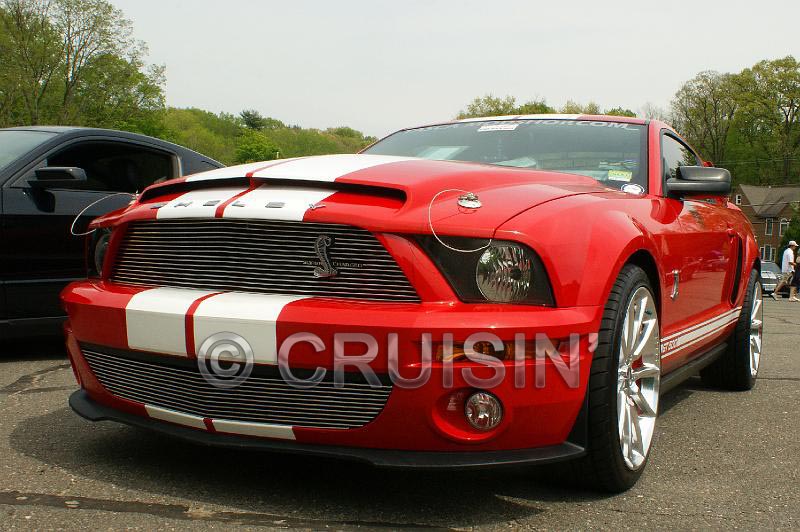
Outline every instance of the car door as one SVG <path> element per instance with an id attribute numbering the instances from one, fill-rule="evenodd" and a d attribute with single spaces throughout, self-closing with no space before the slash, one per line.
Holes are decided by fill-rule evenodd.
<path id="1" fill-rule="evenodd" d="M 113 137 L 90 136 L 75 138 L 55 148 L 20 172 L 3 191 L 3 246 L 0 254 L 6 287 L 7 315 L 12 319 L 57 317 L 62 315 L 58 294 L 67 283 L 83 277 L 85 273 L 84 237 L 71 235 L 71 227 L 77 215 L 84 211 L 73 227 L 76 233 L 83 232 L 91 219 L 124 206 L 130 202 L 134 193 L 155 181 L 180 176 L 180 160 L 174 152 L 130 140 Z M 87 182 L 78 182 L 72 187 L 42 189 L 29 186 L 28 180 L 34 177 L 36 169 L 44 166 L 62 166 L 83 168 L 87 175 Z"/>
<path id="2" fill-rule="evenodd" d="M 720 325 L 723 316 L 731 310 L 731 290 L 737 254 L 741 248 L 732 225 L 732 216 L 723 197 L 702 197 L 666 198 L 677 209 L 680 232 L 670 236 L 670 251 L 680 256 L 680 267 L 673 271 L 673 289 L 671 294 L 675 331 L 683 332 L 683 345 L 690 343 L 692 348 L 679 351 L 668 363 L 679 365 L 703 347 L 716 341 L 722 332 Z M 680 166 L 702 165 L 702 161 L 691 148 L 671 132 L 664 130 L 661 137 L 662 179 L 676 176 Z"/>

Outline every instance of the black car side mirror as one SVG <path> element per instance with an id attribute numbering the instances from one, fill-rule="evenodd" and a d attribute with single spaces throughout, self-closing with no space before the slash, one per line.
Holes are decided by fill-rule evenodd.
<path id="1" fill-rule="evenodd" d="M 714 195 L 728 195 L 731 190 L 731 176 L 729 171 L 722 168 L 699 166 L 682 166 L 677 168 L 677 177 L 666 179 L 665 190 L 667 196 Z"/>
<path id="2" fill-rule="evenodd" d="M 31 187 L 44 189 L 53 188 L 63 188 L 65 187 L 72 188 L 87 181 L 87 176 L 85 172 L 82 168 L 74 167 L 44 167 L 35 170 L 35 178 L 29 179 L 28 183 Z"/>

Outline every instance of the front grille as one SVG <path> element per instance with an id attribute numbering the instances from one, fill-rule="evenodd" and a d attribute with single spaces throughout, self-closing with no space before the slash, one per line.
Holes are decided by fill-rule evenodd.
<path id="1" fill-rule="evenodd" d="M 336 385 L 328 372 L 326 379 L 310 388 L 302 389 L 290 385 L 281 378 L 276 368 L 258 366 L 244 382 L 233 388 L 215 387 L 205 380 L 194 361 L 154 355 L 116 351 L 103 348 L 83 346 L 83 354 L 92 371 L 106 390 L 117 397 L 205 418 L 319 428 L 344 429 L 361 427 L 374 419 L 384 407 L 393 387 L 386 376 L 380 376 L 381 386 L 368 385 L 360 374 L 349 374 L 344 383 Z"/>
<path id="2" fill-rule="evenodd" d="M 204 219 L 200 220 L 172 220 L 133 222 L 129 226 L 117 253 L 110 278 L 113 282 L 136 285 L 178 287 L 227 291 L 348 298 L 385 301 L 418 302 L 419 297 L 396 262 L 374 235 L 362 229 L 344 225 L 287 221 Z M 316 249 L 316 242 L 320 235 L 331 236 L 332 242 L 328 249 L 329 258 L 338 272 L 336 276 L 327 278 L 315 277 L 314 271 L 320 264 Z"/>

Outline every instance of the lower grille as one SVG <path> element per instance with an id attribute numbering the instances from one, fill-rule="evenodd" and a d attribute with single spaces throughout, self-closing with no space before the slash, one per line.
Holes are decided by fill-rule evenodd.
<path id="1" fill-rule="evenodd" d="M 257 367 L 245 382 L 234 388 L 218 388 L 206 381 L 194 361 L 154 355 L 149 355 L 83 346 L 83 354 L 95 376 L 110 393 L 120 398 L 206 418 L 318 428 L 343 429 L 362 427 L 374 419 L 384 407 L 392 390 L 392 384 L 383 376 L 381 386 L 374 386 L 364 382 L 360 374 L 349 374 L 344 383 L 337 385 L 326 374 L 326 379 L 311 388 L 301 389 L 287 384 L 274 367 Z"/>

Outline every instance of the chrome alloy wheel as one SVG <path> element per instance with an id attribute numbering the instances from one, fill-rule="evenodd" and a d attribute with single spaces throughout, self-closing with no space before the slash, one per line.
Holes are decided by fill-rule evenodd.
<path id="1" fill-rule="evenodd" d="M 751 377 L 756 378 L 758 371 L 760 362 L 763 330 L 763 306 L 762 291 L 760 283 L 756 282 L 753 290 L 750 325 L 749 360 Z"/>
<path id="2" fill-rule="evenodd" d="M 626 466 L 633 471 L 639 469 L 645 462 L 652 440 L 658 408 L 661 370 L 659 324 L 653 297 L 649 290 L 642 286 L 632 294 L 625 312 L 620 345 L 617 392 L 618 434 L 623 458 Z"/>

